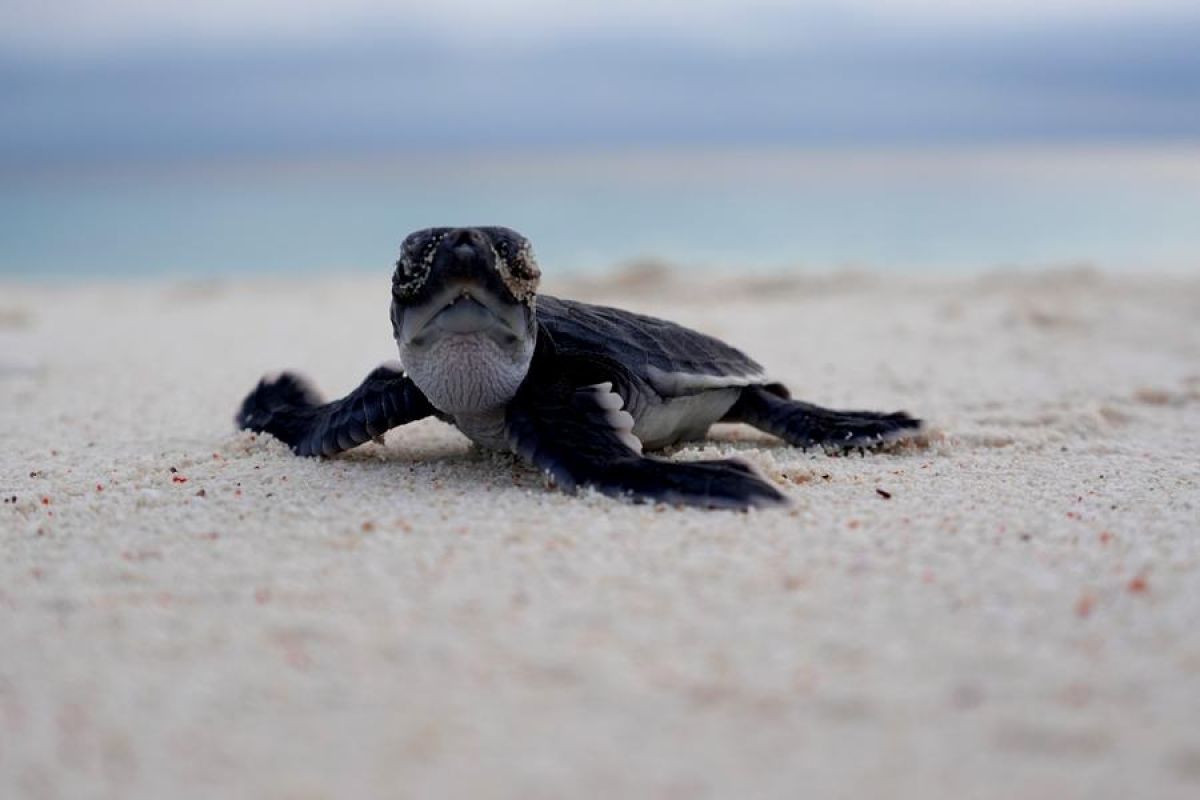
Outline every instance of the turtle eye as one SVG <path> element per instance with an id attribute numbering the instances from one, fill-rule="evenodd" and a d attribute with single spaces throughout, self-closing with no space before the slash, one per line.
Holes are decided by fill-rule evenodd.
<path id="1" fill-rule="evenodd" d="M 412 261 L 407 252 L 402 252 L 399 259 L 395 263 L 395 271 L 393 275 L 393 282 L 399 280 L 412 273 Z"/>
<path id="2" fill-rule="evenodd" d="M 540 271 L 533 253 L 532 248 L 527 240 L 522 240 L 519 246 L 515 248 L 510 248 L 510 252 L 506 257 L 510 264 L 510 268 L 515 276 L 528 280 L 537 280 L 540 276 Z"/>
<path id="3" fill-rule="evenodd" d="M 392 280 L 393 295 L 400 299 L 408 299 L 415 295 L 424 285 L 431 271 L 432 259 L 437 247 L 444 235 L 436 228 L 415 233 L 406 238 L 401 247 L 401 253 L 396 265 Z"/>
<path id="4" fill-rule="evenodd" d="M 507 236 L 493 237 L 493 244 L 497 259 L 497 267 L 507 288 L 520 302 L 532 304 L 541 274 L 532 255 L 532 250 L 527 240 L 520 238 L 516 241 Z"/>
<path id="5" fill-rule="evenodd" d="M 414 273 L 414 266 L 407 253 L 403 253 L 396 263 L 396 267 L 392 277 L 392 294 L 398 298 L 407 298 L 414 294 L 420 287 L 424 279 L 419 279 Z"/>

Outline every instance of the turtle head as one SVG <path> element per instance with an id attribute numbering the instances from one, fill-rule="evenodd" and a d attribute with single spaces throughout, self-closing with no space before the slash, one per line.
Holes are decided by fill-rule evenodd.
<path id="1" fill-rule="evenodd" d="M 500 227 L 432 228 L 418 231 L 405 238 L 393 275 L 391 317 L 402 363 L 411 378 L 439 410 L 451 414 L 481 412 L 501 407 L 511 399 L 528 371 L 536 339 L 535 301 L 540 273 L 528 241 L 515 231 Z"/>

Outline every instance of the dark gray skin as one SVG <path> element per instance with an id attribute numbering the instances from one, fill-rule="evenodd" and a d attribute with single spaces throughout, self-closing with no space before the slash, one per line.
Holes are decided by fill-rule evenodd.
<path id="1" fill-rule="evenodd" d="M 783 385 L 768 381 L 759 365 L 740 351 L 713 338 L 666 321 L 616 309 L 536 294 L 540 274 L 527 239 L 504 227 L 423 229 L 406 238 L 393 276 L 391 318 L 402 365 L 382 365 L 348 396 L 325 404 L 305 379 L 290 373 L 261 381 L 245 400 L 235 420 L 240 428 L 273 434 L 301 456 L 331 456 L 380 436 L 392 428 L 430 416 L 452 423 L 480 446 L 514 452 L 568 492 L 583 486 L 636 501 L 737 509 L 783 505 L 787 498 L 742 460 L 672 462 L 643 452 L 702 436 L 718 421 L 747 423 L 801 447 L 873 448 L 916 433 L 922 422 L 902 412 L 836 411 L 792 400 Z"/>

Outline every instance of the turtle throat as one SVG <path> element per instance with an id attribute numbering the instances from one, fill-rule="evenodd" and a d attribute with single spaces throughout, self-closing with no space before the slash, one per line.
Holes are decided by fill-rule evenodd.
<path id="1" fill-rule="evenodd" d="M 527 373 L 533 356 L 536 335 L 532 309 L 523 304 L 509 302 L 475 285 L 465 284 L 449 288 L 421 306 L 404 309 L 397 334 L 401 360 L 408 375 L 438 410 L 453 416 L 476 414 L 500 409 L 512 399 Z"/>

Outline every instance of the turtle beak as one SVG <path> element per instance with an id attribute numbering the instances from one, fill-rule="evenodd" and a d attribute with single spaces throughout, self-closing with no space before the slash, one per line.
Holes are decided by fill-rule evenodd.
<path id="1" fill-rule="evenodd" d="M 504 326 L 504 322 L 483 303 L 476 300 L 467 292 L 458 297 L 440 311 L 429 321 L 429 325 L 447 333 L 469 334 L 479 332 L 498 325 Z"/>
<path id="2" fill-rule="evenodd" d="M 522 336 L 525 328 L 525 307 L 500 298 L 477 282 L 456 281 L 423 305 L 407 309 L 404 315 L 401 334 L 404 340 L 419 344 L 428 336 L 459 335 L 485 333 L 508 340 Z"/>

